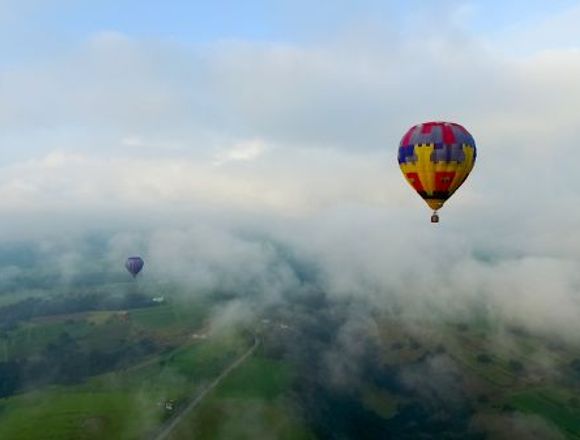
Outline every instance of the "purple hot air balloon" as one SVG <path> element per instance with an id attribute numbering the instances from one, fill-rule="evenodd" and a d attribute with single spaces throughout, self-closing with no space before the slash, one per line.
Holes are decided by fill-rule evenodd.
<path id="1" fill-rule="evenodd" d="M 144 262 L 142 258 L 138 256 L 133 256 L 128 258 L 125 264 L 126 269 L 131 273 L 133 277 L 137 277 L 136 276 L 142 269 L 144 265 Z"/>

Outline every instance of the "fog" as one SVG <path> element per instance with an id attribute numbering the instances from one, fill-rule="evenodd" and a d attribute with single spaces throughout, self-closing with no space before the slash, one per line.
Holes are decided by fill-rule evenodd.
<path id="1" fill-rule="evenodd" d="M 273 306 L 290 307 L 296 299 L 323 294 L 327 308 L 347 304 L 334 342 L 323 357 L 337 383 L 355 375 L 361 333 L 372 343 L 375 330 L 374 313 L 397 313 L 413 329 L 422 322 L 467 320 L 483 316 L 495 323 L 499 344 L 504 344 L 503 328 L 511 326 L 580 343 L 580 232 L 579 175 L 574 167 L 579 158 L 580 51 L 575 47 L 528 47 L 524 54 L 518 45 L 531 29 L 515 29 L 507 43 L 472 32 L 453 18 L 436 31 L 425 29 L 410 36 L 395 26 L 355 28 L 314 42 L 259 41 L 238 39 L 193 43 L 140 38 L 108 29 L 94 34 L 57 56 L 0 69 L 0 244 L 4 250 L 21 243 L 34 249 L 36 261 L 60 283 L 68 284 L 94 270 L 120 271 L 126 255 L 141 254 L 147 263 L 142 282 L 171 281 L 185 287 L 183 295 L 232 294 L 234 298 L 212 316 L 214 328 L 255 320 Z M 429 211 L 403 180 L 394 157 L 401 135 L 415 122 L 436 119 L 462 122 L 475 137 L 479 156 L 471 177 L 442 211 L 440 225 L 428 223 Z M 33 263 L 1 260 L 0 284 L 11 286 Z M 549 17 L 542 29 L 553 27 L 559 16 Z M 445 359 L 432 361 L 438 372 Z M 452 2 L 447 9 L 461 14 Z"/>
<path id="2" fill-rule="evenodd" d="M 92 233 L 107 235 L 110 267 L 129 253 L 143 253 L 151 276 L 171 278 L 203 290 L 222 289 L 260 297 L 260 302 L 281 301 L 286 293 L 302 288 L 304 281 L 296 265 L 308 268 L 317 287 L 334 297 L 353 297 L 379 308 L 399 307 L 411 316 L 438 315 L 468 316 L 476 308 L 502 320 L 543 332 L 574 337 L 579 334 L 578 263 L 580 237 L 574 226 L 579 219 L 575 142 L 578 132 L 580 53 L 574 49 L 545 49 L 516 57 L 450 20 L 446 31 L 410 37 L 373 28 L 355 35 L 347 31 L 317 44 L 235 41 L 190 45 L 140 40 L 110 30 L 94 35 L 57 59 L 0 71 L 0 124 L 5 155 L 0 170 L 0 188 L 3 242 L 37 242 L 46 262 L 67 279 L 87 265 L 81 242 Z M 477 139 L 479 154 L 473 175 L 442 212 L 442 224 L 428 224 L 428 211 L 402 178 L 394 160 L 400 135 L 415 121 L 441 118 L 462 121 Z M 2 269 L 3 279 L 18 269 L 9 264 Z"/>

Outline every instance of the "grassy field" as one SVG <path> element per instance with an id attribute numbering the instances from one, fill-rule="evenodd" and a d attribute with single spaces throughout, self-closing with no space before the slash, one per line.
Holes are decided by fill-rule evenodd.
<path id="1" fill-rule="evenodd" d="M 42 356 L 50 345 L 73 339 L 79 352 L 114 351 L 122 355 L 122 362 L 114 363 L 116 370 L 106 368 L 93 371 L 106 372 L 75 385 L 46 386 L 33 391 L 26 391 L 0 400 L 0 439 L 60 439 L 145 438 L 155 432 L 172 413 L 164 409 L 162 402 L 172 400 L 183 406 L 252 345 L 250 333 L 239 328 L 226 332 L 212 332 L 207 322 L 215 303 L 208 300 L 183 301 L 168 297 L 168 302 L 158 306 L 122 311 L 99 311 L 33 319 L 5 332 L 0 340 L 0 361 Z M 493 345 L 497 330 L 483 321 L 473 326 L 463 323 L 408 329 L 403 322 L 390 319 L 378 327 L 382 349 L 377 356 L 380 362 L 401 371 L 408 367 L 431 361 L 434 357 L 443 356 L 455 367 L 457 381 L 465 385 L 468 400 L 476 410 L 494 415 L 511 416 L 512 410 L 541 417 L 570 437 L 580 439 L 580 409 L 573 409 L 574 390 L 565 388 L 564 373 L 570 370 L 570 360 L 580 356 L 574 349 L 561 348 L 554 352 L 543 340 L 526 335 L 510 335 L 510 343 L 500 347 Z M 290 387 L 298 381 L 291 363 L 266 358 L 267 350 L 258 350 L 222 381 L 174 431 L 172 439 L 312 439 Z M 362 381 L 356 396 L 363 408 L 391 422 L 414 397 L 387 391 L 375 384 Z M 552 370 L 562 374 L 543 375 L 538 359 L 549 361 Z M 127 355 L 125 351 L 139 346 L 150 344 L 151 349 Z M 514 360 L 521 365 L 514 369 Z"/>
<path id="2" fill-rule="evenodd" d="M 58 343 L 59 337 L 65 332 L 82 348 L 100 350 L 112 350 L 121 340 L 129 340 L 139 334 L 145 335 L 165 341 L 169 341 L 201 327 L 208 314 L 208 305 L 200 300 L 196 302 L 182 302 L 170 303 L 159 306 L 130 310 L 125 318 L 122 311 L 101 311 L 69 314 L 35 319 L 19 324 L 17 328 L 6 333 L 0 340 L 0 361 L 7 361 L 11 359 L 29 357 L 44 350 L 51 343 Z"/>
<path id="3" fill-rule="evenodd" d="M 192 342 L 176 351 L 164 358 L 164 368 L 172 370 L 177 374 L 195 378 L 198 380 L 206 380 L 214 377 L 216 372 L 224 368 L 234 359 L 247 350 L 250 345 L 250 340 L 236 332 L 230 332 L 210 336 L 206 339 L 199 342 Z"/>
<path id="4" fill-rule="evenodd" d="M 566 397 L 567 393 L 561 393 L 556 390 L 544 389 L 521 392 L 513 395 L 509 401 L 512 406 L 519 411 L 526 413 L 532 413 L 538 415 L 555 425 L 563 432 L 572 438 L 576 438 L 580 439 L 580 409 L 573 410 L 570 406 Z"/>
<path id="5" fill-rule="evenodd" d="M 40 289 L 22 289 L 17 291 L 8 293 L 0 293 L 0 307 L 6 306 L 23 300 L 29 298 L 39 298 L 47 296 L 47 291 Z"/>
<path id="6" fill-rule="evenodd" d="M 286 389 L 293 378 L 291 369 L 287 363 L 267 359 L 259 357 L 253 357 L 248 360 L 222 382 L 215 394 L 217 398 L 246 399 L 254 399 L 273 400 L 282 394 Z"/>
<path id="7" fill-rule="evenodd" d="M 238 335 L 224 335 L 223 339 L 219 337 L 198 342 L 158 357 L 140 367 L 127 371 L 118 371 L 95 377 L 85 383 L 73 386 L 49 387 L 43 390 L 23 394 L 0 400 L 0 438 L 13 439 L 66 439 L 141 438 L 158 426 L 165 414 L 157 403 L 170 399 L 179 401 L 191 396 L 200 385 L 219 375 L 224 367 L 249 346 L 247 340 Z"/>
<path id="8" fill-rule="evenodd" d="M 468 384 L 471 401 L 477 409 L 503 414 L 511 409 L 523 413 L 537 415 L 571 438 L 580 438 L 580 408 L 575 408 L 571 402 L 580 396 L 573 388 L 572 380 L 566 376 L 572 359 L 580 358 L 578 347 L 562 344 L 551 344 L 548 338 L 531 335 L 524 331 L 511 331 L 505 328 L 498 328 L 486 322 L 461 322 L 421 327 L 423 331 L 431 329 L 427 337 L 415 331 L 411 339 L 403 323 L 391 319 L 380 325 L 384 348 L 380 359 L 388 365 L 403 365 L 428 354 L 438 353 L 451 358 L 460 369 L 464 383 Z M 378 397 L 370 392 L 362 393 L 362 400 L 367 408 L 387 417 L 391 414 L 391 406 L 382 404 L 390 399 Z M 418 341 L 413 350 L 412 338 Z M 558 382 L 564 381 L 565 386 Z"/>
<path id="9" fill-rule="evenodd" d="M 484 332 L 466 328 L 455 340 L 455 345 L 451 345 L 450 353 L 454 359 L 481 378 L 488 382 L 489 391 L 500 398 L 494 405 L 500 410 L 508 406 L 517 411 L 538 416 L 557 428 L 568 437 L 580 439 L 580 409 L 571 407 L 571 398 L 578 397 L 573 390 L 556 386 L 552 375 L 542 376 L 546 372 L 540 362 L 549 362 L 553 367 L 559 363 L 564 368 L 575 354 L 574 347 L 568 347 L 565 357 L 559 352 L 550 350 L 543 339 L 525 334 L 519 335 L 510 334 L 509 343 L 504 346 L 490 345 L 488 341 L 494 338 Z M 532 388 L 527 383 L 526 371 L 534 371 L 535 380 L 552 385 Z M 521 364 L 521 371 L 514 371 L 512 361 Z M 482 353 L 486 353 L 488 361 L 482 363 L 478 356 Z"/>
<path id="10" fill-rule="evenodd" d="M 5 347 L 5 351 L 2 355 L 9 359 L 29 356 L 44 349 L 48 344 L 57 342 L 59 337 L 63 332 L 69 333 L 71 337 L 81 339 L 87 336 L 91 330 L 90 324 L 84 320 L 72 320 L 64 317 L 59 320 L 43 320 L 35 321 L 23 324 L 18 328 L 10 333 L 3 341 Z"/>
<path id="11" fill-rule="evenodd" d="M 395 415 L 397 411 L 399 399 L 384 390 L 380 390 L 374 387 L 369 387 L 362 391 L 361 399 L 365 407 L 383 418 L 388 419 Z"/>
<path id="12" fill-rule="evenodd" d="M 130 320 L 133 326 L 138 330 L 143 330 L 154 333 L 162 337 L 173 337 L 177 335 L 187 333 L 199 328 L 207 317 L 210 308 L 209 304 L 200 300 L 198 301 L 179 301 L 149 308 L 131 310 L 128 314 Z"/>
<path id="13" fill-rule="evenodd" d="M 184 420 L 176 429 L 170 438 L 176 440 L 193 438 L 200 439 L 299 439 L 308 439 L 313 438 L 301 421 L 292 403 L 284 397 L 294 377 L 290 367 L 285 363 L 253 356 L 231 373 L 188 419 Z"/>
<path id="14" fill-rule="evenodd" d="M 466 368 L 485 380 L 492 385 L 498 387 L 507 387 L 513 385 L 515 380 L 514 376 L 509 370 L 504 367 L 505 362 L 503 362 L 499 359 L 497 357 L 491 356 L 491 361 L 488 363 L 483 363 L 477 360 L 478 353 L 460 350 L 452 352 L 452 357 Z"/>
<path id="15" fill-rule="evenodd" d="M 221 439 L 226 440 L 237 439 L 258 440 L 262 439 L 305 440 L 314 438 L 302 423 L 298 416 L 292 414 L 291 403 L 281 400 L 273 402 L 265 402 L 261 400 L 229 399 L 212 399 L 197 410 L 194 425 L 184 423 L 179 426 L 170 438 L 172 440 L 185 439 Z"/>
<path id="16" fill-rule="evenodd" d="M 0 439 L 70 439 L 139 438 L 155 420 L 145 416 L 148 412 L 153 413 L 152 408 L 145 412 L 138 395 L 110 390 L 105 392 L 73 391 L 73 387 L 59 387 L 1 400 Z"/>
<path id="17" fill-rule="evenodd" d="M 191 338 L 192 332 L 205 333 L 203 325 L 212 304 L 197 302 L 170 302 L 160 306 L 131 310 L 124 316 L 122 312 L 109 311 L 72 314 L 32 320 L 21 324 L 0 340 L 0 358 L 23 358 L 40 355 L 52 343 L 58 343 L 64 333 L 77 344 L 79 350 L 111 350 L 146 338 L 163 341 L 158 351 L 118 370 L 92 377 L 85 382 L 75 385 L 54 385 L 0 399 L 0 439 L 63 439 L 142 438 L 157 429 L 168 414 L 161 404 L 165 400 L 182 401 L 192 395 L 198 387 L 220 374 L 223 368 L 250 346 L 252 340 L 235 329 L 228 333 L 211 334 L 202 339 Z M 167 346 L 179 347 L 167 352 Z"/>
<path id="18" fill-rule="evenodd" d="M 179 327 L 182 323 L 177 314 L 177 308 L 170 304 L 166 304 L 160 306 L 149 308 L 133 310 L 129 312 L 130 319 L 132 320 L 135 325 L 144 328 L 154 330 L 165 329 Z"/>

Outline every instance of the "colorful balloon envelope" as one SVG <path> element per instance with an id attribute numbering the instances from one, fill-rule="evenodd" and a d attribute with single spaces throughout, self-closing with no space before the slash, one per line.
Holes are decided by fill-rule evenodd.
<path id="1" fill-rule="evenodd" d="M 133 256 L 128 258 L 125 263 L 125 267 L 133 277 L 136 277 L 137 275 L 142 269 L 144 265 L 144 262 L 142 258 L 137 256 Z"/>
<path id="2" fill-rule="evenodd" d="M 473 168 L 476 157 L 476 146 L 472 135 L 462 126 L 456 123 L 448 122 L 426 122 L 411 127 L 402 138 L 398 152 L 398 161 L 403 174 L 408 182 L 434 211 L 431 218 L 431 222 L 438 222 L 439 218 L 437 212 L 444 204 L 463 183 Z"/>

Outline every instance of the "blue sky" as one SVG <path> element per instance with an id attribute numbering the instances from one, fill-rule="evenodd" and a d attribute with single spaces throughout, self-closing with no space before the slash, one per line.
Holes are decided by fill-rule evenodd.
<path id="1" fill-rule="evenodd" d="M 313 42 L 330 39 L 354 26 L 359 29 L 369 25 L 377 29 L 383 27 L 390 32 L 413 33 L 420 27 L 433 27 L 450 20 L 481 37 L 497 35 L 507 29 L 532 27 L 549 16 L 563 12 L 579 3 L 572 0 L 462 1 L 382 1 L 378 0 L 356 1 L 343 0 L 312 2 L 301 0 L 261 1 L 236 1 L 232 0 L 200 1 L 104 0 L 100 1 L 76 0 L 26 0 L 22 1 L 4 0 L 0 2 L 0 47 L 4 63 L 26 61 L 68 50 L 98 32 L 105 30 L 116 31 L 138 38 L 164 39 L 188 43 L 203 43 L 217 40 L 234 39 L 285 42 Z"/>

